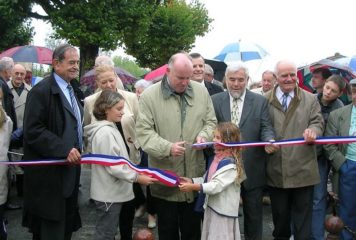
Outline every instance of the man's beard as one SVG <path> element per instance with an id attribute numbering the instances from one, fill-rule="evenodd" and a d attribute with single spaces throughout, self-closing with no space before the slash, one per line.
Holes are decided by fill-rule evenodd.
<path id="1" fill-rule="evenodd" d="M 230 95 L 234 98 L 238 98 L 237 99 L 241 97 L 243 94 L 245 90 L 246 89 L 244 89 L 240 91 L 234 90 L 229 90 Z"/>

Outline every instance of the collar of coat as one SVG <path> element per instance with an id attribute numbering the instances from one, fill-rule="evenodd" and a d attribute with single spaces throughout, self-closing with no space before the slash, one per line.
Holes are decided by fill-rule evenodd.
<path id="1" fill-rule="evenodd" d="M 289 112 L 293 112 L 298 106 L 300 101 L 301 101 L 301 93 L 302 89 L 300 89 L 297 85 L 294 90 L 294 96 L 291 101 L 288 108 L 287 113 Z M 276 90 L 278 86 L 277 84 L 268 96 L 268 94 L 266 94 L 269 103 L 279 110 L 283 111 L 281 104 L 276 95 Z"/>
<path id="2" fill-rule="evenodd" d="M 165 100 L 172 96 L 180 96 L 180 94 L 177 94 L 171 87 L 168 82 L 168 80 L 167 76 L 164 76 L 163 80 L 162 78 L 161 90 L 162 88 L 163 97 Z M 189 83 L 187 88 L 183 94 L 182 94 L 188 103 L 189 103 L 192 98 L 193 100 L 194 94 L 193 89 L 191 85 L 191 83 Z"/>

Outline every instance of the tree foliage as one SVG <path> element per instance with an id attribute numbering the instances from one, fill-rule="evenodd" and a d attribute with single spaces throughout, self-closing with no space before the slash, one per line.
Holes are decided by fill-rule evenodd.
<path id="1" fill-rule="evenodd" d="M 0 43 L 0 52 L 12 47 L 29 44 L 32 39 L 33 35 L 33 29 L 30 24 L 28 13 L 30 11 L 31 5 L 28 1 L 4 0 L 0 2 L 0 30 L 1 34 Z"/>
<path id="2" fill-rule="evenodd" d="M 131 60 L 128 58 L 127 57 L 115 56 L 113 59 L 114 65 L 123 69 L 129 72 L 137 78 L 141 78 L 142 76 L 148 72 L 148 71 L 140 67 L 135 61 Z"/>

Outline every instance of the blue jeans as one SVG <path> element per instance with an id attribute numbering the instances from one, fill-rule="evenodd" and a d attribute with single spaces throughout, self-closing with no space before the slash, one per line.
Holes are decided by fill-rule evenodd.
<path id="1" fill-rule="evenodd" d="M 354 232 L 356 229 L 356 199 L 355 195 L 356 189 L 356 161 L 346 159 L 346 160 L 341 166 L 339 170 L 340 175 L 339 182 L 339 191 L 340 205 L 339 210 L 340 216 L 346 226 L 350 227 Z M 353 238 L 351 234 L 347 230 L 343 230 L 341 234 L 341 240 L 352 240 Z"/>
<path id="2" fill-rule="evenodd" d="M 327 202 L 327 185 L 328 175 L 330 168 L 329 161 L 324 157 L 322 156 L 318 158 L 318 165 L 320 177 L 320 183 L 314 186 L 313 200 L 312 221 L 312 225 L 311 238 L 309 239 L 316 240 L 323 240 L 325 239 L 324 235 L 325 233 L 324 223 L 326 214 Z"/>

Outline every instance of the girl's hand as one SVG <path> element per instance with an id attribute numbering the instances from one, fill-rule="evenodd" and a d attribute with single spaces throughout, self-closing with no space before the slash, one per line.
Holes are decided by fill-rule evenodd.
<path id="1" fill-rule="evenodd" d="M 157 179 L 153 178 L 150 176 L 143 174 L 139 174 L 137 179 L 137 183 L 144 185 L 149 185 L 154 183 L 158 181 Z"/>
<path id="2" fill-rule="evenodd" d="M 182 183 L 179 185 L 180 191 L 185 192 L 200 191 L 200 184 L 196 184 L 185 182 L 186 183 Z"/>

